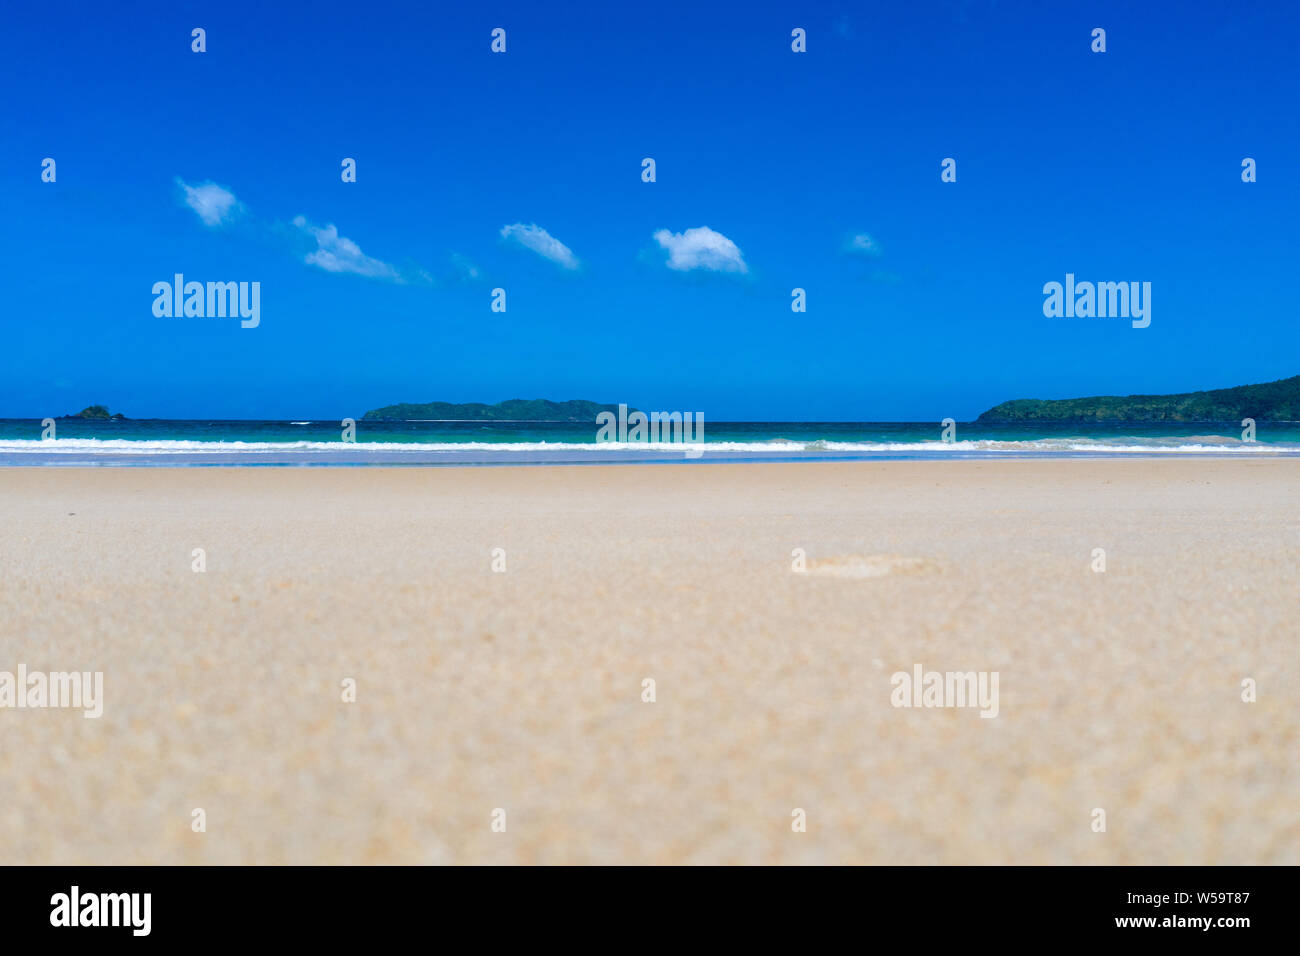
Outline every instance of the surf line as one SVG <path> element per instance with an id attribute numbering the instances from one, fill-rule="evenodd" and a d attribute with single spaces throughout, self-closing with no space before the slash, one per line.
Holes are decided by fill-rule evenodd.
<path id="1" fill-rule="evenodd" d="M 648 417 L 645 412 L 635 411 L 629 414 L 627 404 L 620 404 L 617 418 L 612 411 L 601 411 L 596 418 L 597 430 L 596 443 L 601 444 L 610 442 L 689 445 L 685 452 L 686 458 L 700 458 L 704 452 L 704 415 L 698 412 L 652 412 Z"/>

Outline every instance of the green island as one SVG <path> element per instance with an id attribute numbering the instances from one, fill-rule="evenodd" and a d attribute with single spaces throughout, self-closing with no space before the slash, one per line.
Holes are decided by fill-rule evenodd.
<path id="1" fill-rule="evenodd" d="M 362 416 L 362 420 L 416 420 L 466 421 L 594 422 L 599 413 L 607 411 L 617 414 L 620 406 L 581 400 L 557 402 L 541 399 L 511 399 L 494 404 L 433 402 L 395 404 L 368 411 Z"/>
<path id="2" fill-rule="evenodd" d="M 1237 422 L 1248 417 L 1258 421 L 1300 421 L 1300 375 L 1272 382 L 1213 390 L 1164 395 L 1101 396 L 1060 400 L 1018 399 L 1002 403 L 982 413 L 976 421 L 983 424 L 1038 422 L 1082 423 L 1091 422 Z"/>

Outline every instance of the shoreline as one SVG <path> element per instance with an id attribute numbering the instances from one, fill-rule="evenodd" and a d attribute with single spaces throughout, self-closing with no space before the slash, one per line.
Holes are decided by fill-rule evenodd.
<path id="1" fill-rule="evenodd" d="M 509 467 L 676 464 L 768 464 L 960 461 L 1079 461 L 1138 460 L 1231 461 L 1300 459 L 1300 448 L 1276 447 L 1263 444 L 1249 448 L 1160 449 L 994 450 L 989 449 L 845 451 L 818 449 L 756 452 L 752 451 L 705 450 L 698 452 L 654 449 L 568 450 L 561 449 L 497 450 L 374 448 L 303 449 L 230 451 L 86 451 L 78 449 L 7 452 L 0 449 L 0 468 L 69 468 L 340 467 L 349 468 L 388 467 Z"/>

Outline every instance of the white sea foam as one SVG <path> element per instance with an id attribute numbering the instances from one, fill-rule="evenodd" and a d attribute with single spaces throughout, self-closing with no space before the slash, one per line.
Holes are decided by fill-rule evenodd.
<path id="1" fill-rule="evenodd" d="M 101 439 L 0 439 L 0 453 L 53 455 L 97 453 L 167 455 L 305 452 L 358 453 L 413 453 L 460 452 L 494 453 L 561 452 L 654 452 L 681 453 L 685 449 L 702 447 L 706 452 L 798 454 L 835 453 L 921 453 L 932 454 L 1048 452 L 1144 453 L 1271 455 L 1300 452 L 1300 444 L 1243 443 L 1211 436 L 1193 436 L 1189 438 L 1149 439 L 1129 442 L 1080 438 L 1062 438 L 1010 441 L 985 440 L 946 442 L 797 441 L 782 439 L 755 442 L 711 441 L 698 445 L 677 443 L 613 442 L 317 442 L 313 441 L 271 442 Z"/>

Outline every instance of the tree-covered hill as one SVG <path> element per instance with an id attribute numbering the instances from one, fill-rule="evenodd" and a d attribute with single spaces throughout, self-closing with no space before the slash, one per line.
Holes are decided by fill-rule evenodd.
<path id="1" fill-rule="evenodd" d="M 981 423 L 1055 422 L 1080 422 L 1227 421 L 1238 422 L 1247 417 L 1261 421 L 1300 421 L 1300 375 L 1273 382 L 1222 389 L 1166 395 L 1103 396 L 1061 400 L 1018 399 L 1002 403 L 981 414 L 977 420 Z"/>

